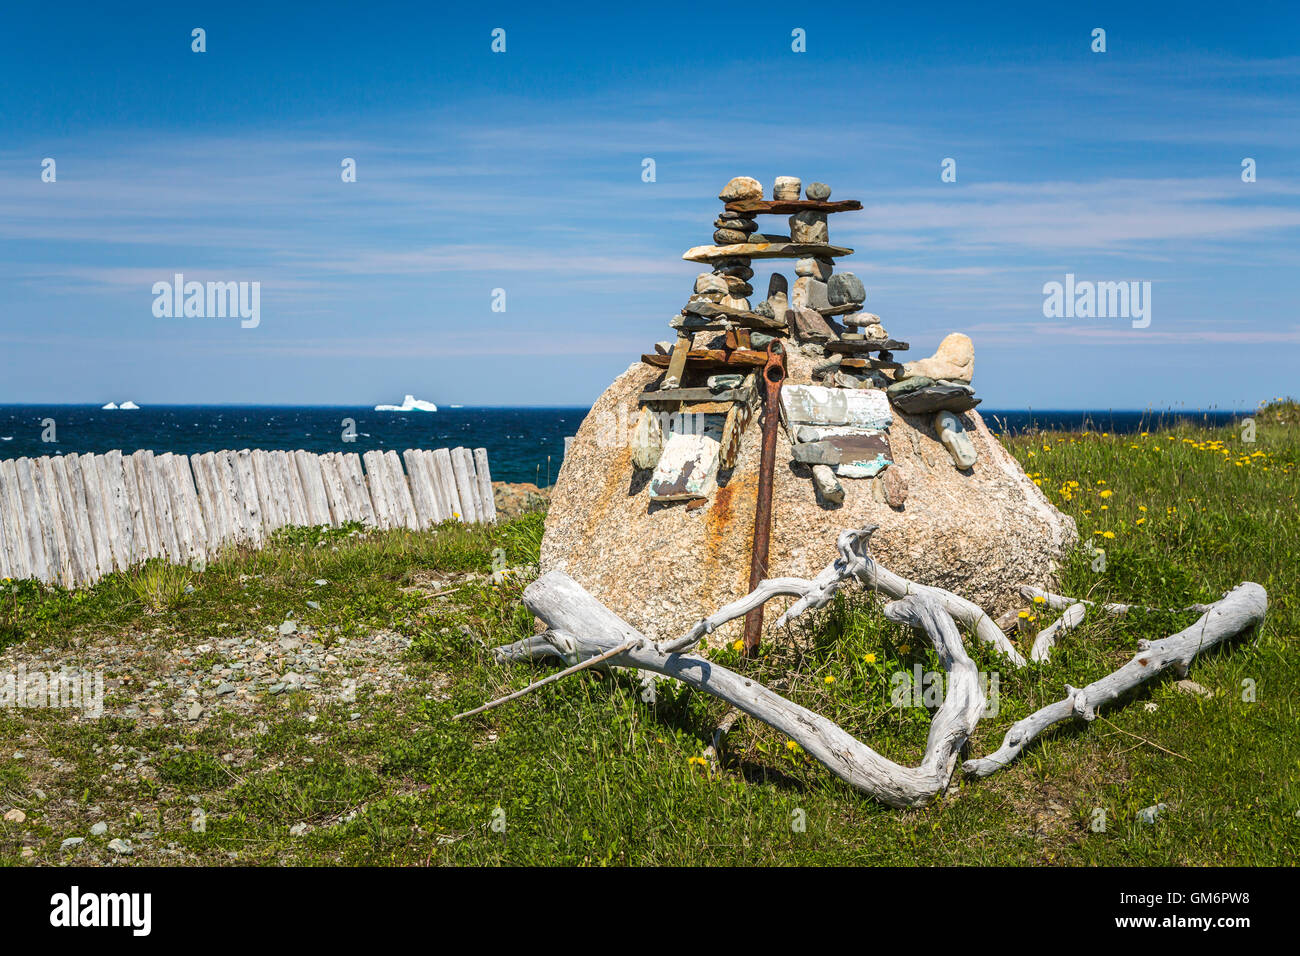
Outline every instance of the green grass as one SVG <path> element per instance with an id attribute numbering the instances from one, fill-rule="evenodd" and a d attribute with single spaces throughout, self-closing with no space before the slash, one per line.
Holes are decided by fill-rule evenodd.
<path id="1" fill-rule="evenodd" d="M 1062 570 L 1063 593 L 1170 607 L 1211 600 L 1244 579 L 1268 589 L 1270 613 L 1260 629 L 1194 662 L 1189 677 L 1216 694 L 1206 699 L 1159 680 L 1091 724 L 1065 724 L 1047 733 L 1011 768 L 979 782 L 956 775 L 951 791 L 924 810 L 893 811 L 851 790 L 775 732 L 747 718 L 736 723 L 718 767 L 700 760 L 726 705 L 705 695 L 661 684 L 651 704 L 631 677 L 584 673 L 476 718 L 453 723 L 451 716 L 553 671 L 552 665 L 502 666 L 491 662 L 489 648 L 533 633 L 519 599 L 527 575 L 492 584 L 491 570 L 534 563 L 542 529 L 537 513 L 488 530 L 449 525 L 427 534 L 294 529 L 259 552 L 231 552 L 186 578 L 193 591 L 144 582 L 149 568 L 73 594 L 22 583 L 0 591 L 0 642 L 18 643 L 6 660 L 89 653 L 107 641 L 164 648 L 200 645 L 213 634 L 254 634 L 292 614 L 325 646 L 387 630 L 410 638 L 395 688 L 342 704 L 299 691 L 261 698 L 248 714 L 215 708 L 201 723 L 114 716 L 76 722 L 59 710 L 0 710 L 0 808 L 23 808 L 25 823 L 0 823 L 0 863 L 58 862 L 63 837 L 86 834 L 91 818 L 112 821 L 112 832 L 78 849 L 77 862 L 103 861 L 110 836 L 145 833 L 129 863 L 286 864 L 1228 864 L 1289 863 L 1300 840 L 1297 580 L 1300 528 L 1296 505 L 1300 418 L 1293 402 L 1260 411 L 1254 444 L 1242 443 L 1240 429 L 1162 431 L 1143 436 L 1051 433 L 1008 440 L 1007 446 L 1106 559 L 1081 549 Z M 929 712 L 889 706 L 894 673 L 938 669 L 933 653 L 858 597 L 839 599 L 748 665 L 729 647 L 710 652 L 719 663 L 744 669 L 840 724 L 887 757 L 913 764 L 924 750 Z M 980 670 L 998 674 L 999 714 L 981 723 L 969 753 L 991 752 L 1011 722 L 1124 663 L 1142 639 L 1167 635 L 1191 622 L 1187 614 L 1153 613 L 1118 619 L 1092 616 L 1060 645 L 1049 665 L 1010 670 L 982 643 L 969 647 Z M 106 765 L 143 759 L 155 772 L 126 783 Z M 1135 823 L 1136 811 L 1159 801 L 1170 807 L 1152 827 Z M 132 682 L 151 680 L 161 660 L 145 653 Z M 1099 810 L 1107 817 L 1103 833 L 1090 828 Z"/>

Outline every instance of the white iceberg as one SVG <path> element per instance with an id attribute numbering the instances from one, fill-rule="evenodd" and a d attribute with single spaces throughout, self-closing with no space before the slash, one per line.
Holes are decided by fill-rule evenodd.
<path id="1" fill-rule="evenodd" d="M 110 402 L 100 407 L 103 410 L 117 410 L 119 407 L 115 402 Z"/>
<path id="2" fill-rule="evenodd" d="M 375 411 L 405 412 L 418 411 L 434 412 L 439 411 L 435 403 L 415 399 L 413 395 L 406 394 L 402 405 L 383 404 L 375 406 Z"/>
<path id="3" fill-rule="evenodd" d="M 132 401 L 128 400 L 128 401 L 123 402 L 118 406 L 120 410 L 138 410 L 139 406 Z"/>

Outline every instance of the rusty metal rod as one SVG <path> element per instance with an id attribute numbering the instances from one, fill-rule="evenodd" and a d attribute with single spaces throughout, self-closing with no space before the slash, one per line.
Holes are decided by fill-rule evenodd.
<path id="1" fill-rule="evenodd" d="M 780 387 L 786 375 L 784 351 L 779 341 L 772 341 L 768 347 L 768 357 L 762 373 L 765 385 L 765 397 L 763 426 L 749 587 L 752 592 L 766 576 L 770 539 L 772 495 L 779 413 Z M 757 656 L 763 622 L 763 605 L 748 612 L 745 618 L 744 646 L 746 655 L 751 658 Z"/>

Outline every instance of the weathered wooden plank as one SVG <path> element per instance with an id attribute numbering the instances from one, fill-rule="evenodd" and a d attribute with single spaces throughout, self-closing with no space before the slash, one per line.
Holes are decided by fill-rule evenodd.
<path id="1" fill-rule="evenodd" d="M 684 375 L 687 358 L 690 353 L 693 339 L 690 334 L 679 331 L 677 341 L 670 355 L 665 358 L 666 373 L 662 381 L 662 388 L 675 388 L 679 386 Z"/>
<path id="2" fill-rule="evenodd" d="M 431 500 L 431 493 L 422 470 L 422 457 L 417 449 L 407 449 L 402 455 L 407 471 L 410 489 L 418 520 L 417 525 L 420 529 L 425 529 L 436 523 L 434 516 L 435 507 Z"/>
<path id="3" fill-rule="evenodd" d="M 833 438 L 855 435 L 869 435 L 886 434 L 881 429 L 864 427 L 853 425 L 795 425 L 793 429 L 796 442 L 815 442 Z"/>
<path id="4" fill-rule="evenodd" d="M 166 558 L 173 552 L 168 546 L 167 530 L 171 523 L 166 521 L 155 489 L 153 452 L 141 449 L 132 454 L 132 458 L 147 532 L 150 536 L 150 557 L 159 558 Z"/>
<path id="5" fill-rule="evenodd" d="M 340 472 L 339 453 L 326 453 L 319 456 L 322 472 L 322 476 L 333 526 L 341 526 L 353 520 L 349 502 Z"/>
<path id="6" fill-rule="evenodd" d="M 91 517 L 92 531 L 96 534 L 97 558 L 101 567 L 101 575 L 108 574 L 119 568 L 118 555 L 121 533 L 118 523 L 117 503 L 107 477 L 104 455 L 84 454 L 79 457 L 80 470 L 82 474 Z M 102 541 L 102 553 L 98 550 Z"/>
<path id="7" fill-rule="evenodd" d="M 723 415 L 682 416 L 674 415 L 670 418 L 667 439 L 649 485 L 649 497 L 655 501 L 691 500 L 710 497 L 717 489 L 716 476 L 722 448 L 721 440 L 725 419 Z"/>
<path id="8" fill-rule="evenodd" d="M 473 450 L 476 479 L 478 483 L 479 497 L 480 519 L 488 523 L 496 523 L 496 512 L 494 495 L 488 463 L 488 456 L 486 448 L 479 447 Z"/>
<path id="9" fill-rule="evenodd" d="M 440 487 L 446 499 L 448 519 L 466 522 L 464 507 L 461 502 L 450 450 L 445 448 L 432 451 L 432 456 Z"/>
<path id="10" fill-rule="evenodd" d="M 224 462 L 214 451 L 202 455 L 202 465 L 210 489 L 213 514 L 217 529 L 217 550 L 236 543 L 237 529 L 234 523 L 232 506 L 229 500 Z"/>
<path id="11" fill-rule="evenodd" d="M 729 352 L 719 349 L 690 349 L 686 355 L 686 364 L 690 369 L 739 371 L 760 367 L 766 364 L 766 353 L 755 350 L 736 350 Z M 658 368 L 668 368 L 671 360 L 670 356 L 655 354 L 645 354 L 640 357 L 642 362 Z M 669 388 L 667 375 L 662 385 Z"/>
<path id="12" fill-rule="evenodd" d="M 806 211 L 832 213 L 862 210 L 861 201 L 853 200 L 827 201 L 811 200 L 778 200 L 746 199 L 727 203 L 725 207 L 728 211 L 743 213 L 749 216 L 764 214 L 790 215 Z"/>
<path id="13" fill-rule="evenodd" d="M 217 497 L 230 533 L 230 543 L 240 545 L 248 543 L 252 539 L 247 524 L 247 512 L 241 499 L 242 489 L 234 452 L 224 450 L 213 454 L 217 478 Z"/>
<path id="14" fill-rule="evenodd" d="M 10 579 L 19 580 L 25 578 L 26 574 L 16 570 L 17 559 L 12 555 L 9 540 L 11 535 L 16 533 L 11 530 L 13 524 L 6 495 L 4 473 L 0 469 L 0 579 Z"/>
<path id="15" fill-rule="evenodd" d="M 892 461 L 892 455 L 887 436 L 882 433 L 868 435 L 843 435 L 812 442 L 796 443 L 793 447 L 793 457 L 795 461 L 808 464 L 823 464 L 832 466 L 851 465 L 877 473 Z"/>
<path id="16" fill-rule="evenodd" d="M 166 559 L 174 563 L 185 563 L 188 559 L 186 548 L 182 545 L 178 532 L 177 521 L 172 500 L 169 459 L 163 460 L 169 453 L 158 455 L 150 454 L 148 460 L 155 504 L 155 514 L 158 524 L 159 537 L 163 544 Z"/>
<path id="17" fill-rule="evenodd" d="M 36 577 L 28 534 L 26 516 L 14 460 L 0 461 L 0 516 L 7 525 L 8 544 L 12 577 L 22 579 Z"/>
<path id="18" fill-rule="evenodd" d="M 375 527 L 382 529 L 388 529 L 393 527 L 390 504 L 388 498 L 387 484 L 384 475 L 385 469 L 382 453 L 372 450 L 361 455 L 365 466 L 365 475 L 367 491 L 375 516 Z"/>
<path id="19" fill-rule="evenodd" d="M 293 511 L 290 499 L 290 488 L 288 474 L 284 462 L 285 457 L 281 451 L 266 451 L 264 460 L 269 485 L 276 499 L 277 529 L 293 525 Z"/>
<path id="20" fill-rule="evenodd" d="M 155 487 L 160 499 L 160 520 L 166 520 L 169 545 L 167 559 L 172 563 L 181 564 L 189 562 L 192 547 L 191 532 L 182 510 L 183 505 L 176 495 L 173 460 L 176 456 L 168 451 L 154 456 L 153 467 Z"/>
<path id="21" fill-rule="evenodd" d="M 205 556 L 213 556 L 219 552 L 224 542 L 222 536 L 219 509 L 215 506 L 212 476 L 206 457 L 203 453 L 196 453 L 190 456 L 191 471 L 193 476 L 198 506 L 201 514 L 205 531 Z"/>
<path id="22" fill-rule="evenodd" d="M 48 560 L 43 548 L 43 540 L 39 529 L 36 525 L 38 515 L 25 495 L 17 461 L 6 461 L 4 465 L 8 479 L 10 497 L 15 506 L 14 516 L 18 534 L 18 541 L 23 547 L 23 553 L 27 569 L 27 577 L 43 581 L 48 579 Z M 27 477 L 30 484 L 30 461 L 27 460 Z"/>
<path id="23" fill-rule="evenodd" d="M 285 488 L 289 517 L 289 524 L 293 526 L 306 526 L 309 522 L 301 480 L 296 464 L 296 459 L 292 452 L 284 450 L 277 450 L 273 454 Z"/>
<path id="24" fill-rule="evenodd" d="M 112 571 L 111 548 L 107 540 L 107 527 L 103 514 L 98 478 L 94 471 L 93 455 L 80 455 L 72 453 L 64 457 L 79 534 L 88 545 L 86 557 L 91 561 L 89 580 L 93 582 Z"/>
<path id="25" fill-rule="evenodd" d="M 429 493 L 437 507 L 437 522 L 447 522 L 451 519 L 451 500 L 442 484 L 442 477 L 438 475 L 438 464 L 434 459 L 432 450 L 422 449 L 420 453 L 420 463 L 429 482 Z"/>
<path id="26" fill-rule="evenodd" d="M 744 388 L 735 390 L 746 395 L 744 400 L 736 402 L 726 414 L 720 441 L 721 448 L 718 466 L 719 470 L 729 469 L 734 467 L 738 458 L 745 430 L 756 413 L 759 404 L 758 391 L 751 381 L 756 373 L 750 373 Z"/>
<path id="27" fill-rule="evenodd" d="M 149 524 L 149 516 L 152 512 L 151 502 L 147 507 L 145 497 L 141 492 L 138 472 L 136 454 L 124 454 L 122 459 L 125 488 L 131 513 L 134 545 L 133 564 L 139 564 L 157 555 L 156 533 Z"/>
<path id="28" fill-rule="evenodd" d="M 417 450 L 417 454 L 424 479 L 427 483 L 429 494 L 434 506 L 434 519 L 436 523 L 452 520 L 450 504 L 450 498 L 443 489 L 434 456 L 433 450 Z"/>
<path id="29" fill-rule="evenodd" d="M 705 387 L 692 387 L 690 388 L 668 388 L 643 391 L 638 398 L 638 402 L 642 404 L 654 402 L 748 402 L 754 394 L 754 389 L 745 387 L 715 391 Z"/>
<path id="30" fill-rule="evenodd" d="M 54 456 L 50 462 L 59 492 L 65 535 L 72 563 L 74 579 L 78 586 L 92 584 L 98 577 L 93 537 L 83 502 L 78 501 L 66 456 Z"/>
<path id="31" fill-rule="evenodd" d="M 127 490 L 123 464 L 123 456 L 120 450 L 111 450 L 100 457 L 100 468 L 106 503 L 106 508 L 110 521 L 110 537 L 115 565 L 118 570 L 127 570 L 136 563 L 135 527 L 130 500 Z"/>
<path id="32" fill-rule="evenodd" d="M 462 456 L 465 463 L 465 468 L 471 487 L 471 492 L 474 500 L 476 517 L 476 521 L 482 524 L 485 520 L 485 509 L 481 499 L 480 488 L 477 476 L 477 470 L 472 449 L 465 447 L 462 451 Z"/>
<path id="33" fill-rule="evenodd" d="M 174 454 L 170 460 L 175 504 L 181 510 L 187 529 L 188 559 L 192 563 L 198 560 L 205 560 L 208 554 L 206 526 L 198 500 L 196 479 L 192 471 L 189 457 L 183 454 Z"/>
<path id="34" fill-rule="evenodd" d="M 298 449 L 295 454 L 302 480 L 310 524 L 314 526 L 328 525 L 332 523 L 325 491 L 319 458 L 315 454 Z"/>
<path id="35" fill-rule="evenodd" d="M 251 463 L 261 511 L 263 532 L 267 536 L 283 525 L 280 515 L 281 497 L 276 493 L 269 469 L 269 456 L 264 450 L 256 449 L 251 452 Z"/>
<path id="36" fill-rule="evenodd" d="M 847 389 L 810 385 L 783 385 L 781 389 L 781 406 L 784 419 L 790 427 L 800 424 L 846 425 L 885 429 L 892 423 L 892 415 L 885 391 L 874 389 Z"/>
<path id="37" fill-rule="evenodd" d="M 15 475 L 21 499 L 21 517 L 25 528 L 28 545 L 29 566 L 32 577 L 46 583 L 54 583 L 59 576 L 52 545 L 52 532 L 46 523 L 49 519 L 47 509 L 43 508 L 38 481 L 37 469 L 33 460 L 23 457 L 15 461 Z"/>
<path id="38" fill-rule="evenodd" d="M 395 450 L 389 450 L 384 453 L 391 496 L 391 500 L 395 501 L 398 509 L 398 525 L 417 530 L 419 524 L 410 489 L 400 458 Z"/>
<path id="39" fill-rule="evenodd" d="M 252 455 L 250 449 L 242 449 L 235 453 L 235 463 L 241 490 L 241 501 L 244 508 L 251 542 L 255 546 L 260 546 L 265 539 L 261 503 L 252 464 Z"/>
<path id="40" fill-rule="evenodd" d="M 442 519 L 446 522 L 459 522 L 460 496 L 456 492 L 456 479 L 455 472 L 451 470 L 451 451 L 447 449 L 431 449 L 424 452 L 425 463 L 433 480 L 433 489 L 438 498 L 438 505 L 442 507 Z"/>
<path id="41" fill-rule="evenodd" d="M 25 579 L 33 576 L 28 542 L 23 520 L 23 508 L 13 460 L 0 461 L 0 520 L 6 524 L 11 576 L 17 579 Z"/>
<path id="42" fill-rule="evenodd" d="M 458 495 L 464 511 L 464 520 L 469 523 L 476 523 L 480 520 L 477 498 L 477 487 L 472 476 L 472 458 L 467 459 L 467 449 L 459 446 L 451 450 L 451 458 Z"/>
<path id="43" fill-rule="evenodd" d="M 361 465 L 361 456 L 355 452 L 342 454 L 341 466 L 345 482 L 345 489 L 352 503 L 352 507 L 359 520 L 370 527 L 376 526 L 376 516 Z"/>
<path id="44" fill-rule="evenodd" d="M 63 505 L 53 464 L 53 460 L 49 455 L 36 459 L 35 475 L 37 479 L 43 507 L 41 515 L 42 527 L 50 529 L 47 540 L 53 558 L 52 569 L 57 571 L 57 582 L 69 590 L 77 585 L 78 576 L 67 535 L 67 528 L 64 520 Z"/>

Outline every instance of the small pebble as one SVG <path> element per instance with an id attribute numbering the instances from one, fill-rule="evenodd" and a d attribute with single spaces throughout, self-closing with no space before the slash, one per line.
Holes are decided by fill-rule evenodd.
<path id="1" fill-rule="evenodd" d="M 133 849 L 129 841 L 126 841 L 119 838 L 115 838 L 108 843 L 108 848 L 119 855 L 133 855 Z"/>
<path id="2" fill-rule="evenodd" d="M 15 808 L 8 811 L 4 814 L 4 820 L 9 822 L 22 824 L 26 819 L 26 814 L 20 809 Z"/>
<path id="3" fill-rule="evenodd" d="M 98 822 L 91 826 L 90 832 L 92 836 L 101 836 L 107 833 L 108 829 L 108 825 L 103 822 Z"/>

